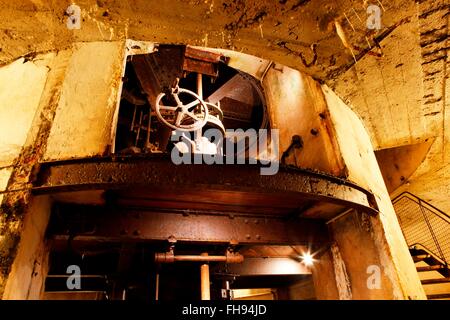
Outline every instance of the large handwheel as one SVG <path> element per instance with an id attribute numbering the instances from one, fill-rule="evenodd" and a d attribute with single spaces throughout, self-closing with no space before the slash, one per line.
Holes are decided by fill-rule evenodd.
<path id="1" fill-rule="evenodd" d="M 173 91 L 172 95 L 176 103 L 176 106 L 168 106 L 161 104 L 162 100 L 166 94 L 164 93 L 159 94 L 156 100 L 155 107 L 157 116 L 160 121 L 167 126 L 175 130 L 184 131 L 196 131 L 202 128 L 207 123 L 208 117 L 208 108 L 205 102 L 198 95 L 191 91 L 186 89 L 179 88 Z M 180 94 L 184 94 L 188 95 L 191 101 L 185 104 L 181 100 L 179 96 Z M 173 111 L 169 114 L 165 113 L 163 115 L 161 111 Z"/>

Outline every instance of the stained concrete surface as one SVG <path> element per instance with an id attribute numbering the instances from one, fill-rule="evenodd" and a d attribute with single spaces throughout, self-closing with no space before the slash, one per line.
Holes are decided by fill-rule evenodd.
<path id="1" fill-rule="evenodd" d="M 450 169 L 448 93 L 448 2 L 440 0 L 411 1 L 407 0 L 377 1 L 382 9 L 382 29 L 378 31 L 368 30 L 365 23 L 368 2 L 344 0 L 334 1 L 285 0 L 281 1 L 243 0 L 198 0 L 106 1 L 82 0 L 75 2 L 82 8 L 82 26 L 80 30 L 67 30 L 65 10 L 72 1 L 45 1 L 41 0 L 19 1 L 0 0 L 0 64 L 8 64 L 22 56 L 32 58 L 36 53 L 69 48 L 76 42 L 110 41 L 130 39 L 172 43 L 181 43 L 242 51 L 301 70 L 326 83 L 342 97 L 362 119 L 370 133 L 375 148 L 380 149 L 422 142 L 429 137 L 436 139 L 425 161 L 401 190 L 410 190 L 450 212 L 450 204 L 444 199 L 450 190 Z M 353 52 L 348 49 L 335 30 L 335 22 L 339 23 Z"/>
<path id="2" fill-rule="evenodd" d="M 365 8 L 363 1 L 357 4 L 345 0 L 332 3 L 321 1 L 236 1 L 81 1 L 77 3 L 83 10 L 82 30 L 67 30 L 65 23 L 67 17 L 64 12 L 70 1 L 27 1 L 17 2 L 0 0 L 0 63 L 6 66 L 22 56 L 24 61 L 33 60 L 37 53 L 71 48 L 75 42 L 116 41 L 128 38 L 171 43 L 181 43 L 238 50 L 282 63 L 305 72 L 326 83 L 342 97 L 362 119 L 376 148 L 380 149 L 421 142 L 429 138 L 435 139 L 430 152 L 423 163 L 399 191 L 408 190 L 428 200 L 445 211 L 449 211 L 450 172 L 448 92 L 448 5 L 443 1 L 392 1 L 383 4 L 383 29 L 379 32 L 369 32 L 359 19 L 364 16 Z M 332 27 L 335 20 L 341 24 L 351 46 L 364 49 L 354 51 L 356 61 Z M 375 43 L 374 38 L 380 44 L 378 49 Z"/>

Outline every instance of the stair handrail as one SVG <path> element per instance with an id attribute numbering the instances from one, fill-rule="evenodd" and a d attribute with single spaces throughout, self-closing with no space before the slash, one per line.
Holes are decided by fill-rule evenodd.
<path id="1" fill-rule="evenodd" d="M 401 199 L 401 198 L 406 197 L 420 205 L 424 204 L 428 206 L 434 210 L 430 210 L 432 211 L 436 211 L 433 213 L 438 213 L 437 216 L 441 215 L 445 217 L 445 218 L 449 220 L 446 222 L 450 223 L 450 215 L 441 210 L 430 203 L 407 191 L 405 191 L 400 194 L 393 199 L 392 198 L 392 203 L 395 203 Z"/>
<path id="2" fill-rule="evenodd" d="M 437 254 L 431 250 L 427 250 L 435 256 L 440 257 L 444 262 L 447 267 L 450 261 L 447 261 L 446 257 L 442 250 L 441 245 L 436 237 L 435 233 L 426 216 L 424 212 L 423 213 L 423 208 L 427 209 L 428 211 L 432 213 L 441 220 L 446 223 L 450 225 L 450 216 L 441 210 L 434 206 L 428 202 L 409 192 L 405 191 L 395 197 L 392 201 L 393 204 L 397 203 L 400 199 L 406 198 L 411 201 L 412 201 L 418 205 L 423 215 L 424 219 L 431 234 L 431 236 L 436 246 L 436 249 L 440 252 Z M 417 243 L 419 246 L 425 247 L 423 244 Z"/>

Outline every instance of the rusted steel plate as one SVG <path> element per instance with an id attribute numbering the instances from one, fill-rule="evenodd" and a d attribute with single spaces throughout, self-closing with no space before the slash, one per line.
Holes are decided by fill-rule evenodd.
<path id="1" fill-rule="evenodd" d="M 57 239 L 70 236 L 75 240 L 118 241 L 164 241 L 174 238 L 178 241 L 214 243 L 264 244 L 293 245 L 298 244 L 307 245 L 316 244 L 320 245 L 328 242 L 327 229 L 324 223 L 318 220 L 304 219 L 299 219 L 288 221 L 278 218 L 267 218 L 231 217 L 223 215 L 206 215 L 200 214 L 188 215 L 166 212 L 129 210 L 115 208 L 110 210 L 106 207 L 59 204 L 54 211 L 49 228 L 49 234 Z"/>
<path id="2" fill-rule="evenodd" d="M 166 90 L 175 86 L 177 78 L 181 78 L 183 73 L 183 68 L 185 47 L 176 45 L 159 45 L 157 51 L 151 54 L 139 55 L 133 56 L 131 61 L 133 65 L 134 69 L 143 89 L 149 97 L 148 97 L 150 104 L 153 104 L 158 94 L 164 90 Z"/>
<path id="3" fill-rule="evenodd" d="M 204 61 L 187 58 L 184 60 L 183 69 L 184 71 L 193 72 L 199 73 L 216 77 L 218 76 L 218 70 L 217 65 L 214 64 L 210 62 L 204 62 Z"/>
<path id="4" fill-rule="evenodd" d="M 227 59 L 224 55 L 217 53 L 200 49 L 199 48 L 195 48 L 191 46 L 187 46 L 186 49 L 185 53 L 185 57 L 197 60 L 202 60 L 200 61 L 215 63 L 222 62 L 226 63 Z"/>
<path id="5" fill-rule="evenodd" d="M 135 157 L 131 156 L 118 158 L 107 157 L 91 159 L 74 160 L 41 164 L 40 172 L 34 184 L 33 193 L 39 194 L 69 191 L 106 189 L 141 188 L 174 192 L 183 192 L 183 190 L 193 190 L 200 193 L 205 197 L 213 199 L 215 192 L 222 197 L 226 197 L 229 192 L 242 194 L 233 195 L 236 199 L 243 198 L 250 194 L 284 197 L 289 200 L 296 199 L 304 201 L 316 201 L 333 203 L 348 208 L 353 208 L 371 213 L 377 213 L 376 208 L 371 206 L 374 202 L 372 194 L 344 180 L 310 171 L 287 168 L 281 168 L 277 174 L 270 176 L 260 175 L 260 167 L 256 165 L 175 165 L 166 157 L 157 156 L 145 157 Z"/>
<path id="6" fill-rule="evenodd" d="M 185 58 L 183 66 L 183 71 L 195 72 L 212 76 L 217 78 L 218 72 L 218 63 L 220 62 L 227 63 L 228 59 L 224 56 L 220 54 L 208 51 L 203 50 L 189 46 L 187 46 L 185 52 Z"/>

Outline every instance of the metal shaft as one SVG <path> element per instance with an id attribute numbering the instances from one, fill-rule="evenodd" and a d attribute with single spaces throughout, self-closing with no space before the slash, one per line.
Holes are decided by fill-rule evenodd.
<path id="1" fill-rule="evenodd" d="M 203 74 L 199 73 L 197 75 L 197 93 L 200 98 L 203 99 L 203 92 L 202 79 L 202 75 Z"/>
<path id="2" fill-rule="evenodd" d="M 155 300 L 158 301 L 159 299 L 159 275 L 160 277 L 159 272 L 158 270 L 156 274 L 155 292 Z"/>
<path id="3" fill-rule="evenodd" d="M 159 263 L 165 263 L 182 262 L 180 261 L 187 262 L 215 262 L 236 263 L 243 263 L 244 258 L 241 254 L 235 253 L 228 253 L 224 256 L 194 255 L 175 255 L 170 252 L 164 253 L 155 253 L 155 261 Z"/>
<path id="4" fill-rule="evenodd" d="M 203 101 L 203 82 L 202 75 L 203 74 L 199 73 L 197 75 L 197 93 L 201 100 L 202 99 Z M 195 133 L 195 139 L 200 138 L 202 135 L 202 130 L 200 127 Z"/>
<path id="5" fill-rule="evenodd" d="M 201 271 L 201 300 L 210 300 L 210 283 L 209 264 L 207 263 L 205 263 L 200 266 Z M 209 253 L 202 253 L 201 256 L 207 257 Z"/>

